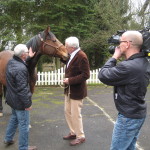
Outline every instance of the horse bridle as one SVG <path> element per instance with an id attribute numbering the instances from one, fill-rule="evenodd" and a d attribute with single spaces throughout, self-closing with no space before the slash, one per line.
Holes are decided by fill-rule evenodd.
<path id="1" fill-rule="evenodd" d="M 59 52 L 59 48 L 64 45 L 62 44 L 61 44 L 57 47 L 48 43 L 45 41 L 44 40 L 39 33 L 38 37 L 39 37 L 41 42 L 43 42 L 42 49 L 43 50 L 45 49 L 43 48 L 47 45 L 52 47 L 56 49 L 56 51 L 53 51 L 55 52 L 51 55 L 54 56 L 55 56 L 57 52 L 58 50 Z"/>

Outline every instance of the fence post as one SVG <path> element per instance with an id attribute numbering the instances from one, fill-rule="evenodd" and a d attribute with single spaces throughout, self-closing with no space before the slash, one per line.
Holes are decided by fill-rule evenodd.
<path id="1" fill-rule="evenodd" d="M 37 79 L 36 85 L 59 85 L 61 84 L 62 86 L 63 82 L 63 81 L 65 73 L 65 67 L 63 67 L 57 70 L 46 72 L 38 72 L 37 75 L 38 76 Z M 87 81 L 87 84 L 99 84 L 101 83 L 98 78 L 98 73 L 100 69 L 101 68 L 93 70 L 91 71 L 90 69 L 90 77 Z"/>

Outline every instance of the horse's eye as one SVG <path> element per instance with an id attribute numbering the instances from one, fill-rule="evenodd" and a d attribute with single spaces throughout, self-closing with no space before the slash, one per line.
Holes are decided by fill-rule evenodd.
<path id="1" fill-rule="evenodd" d="M 53 42 L 56 42 L 56 40 L 53 40 Z"/>

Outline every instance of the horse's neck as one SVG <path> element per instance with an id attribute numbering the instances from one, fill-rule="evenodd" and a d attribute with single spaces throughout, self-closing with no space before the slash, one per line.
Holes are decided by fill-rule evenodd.
<path id="1" fill-rule="evenodd" d="M 40 58 L 42 54 L 41 54 L 37 52 L 34 57 L 29 60 L 28 63 L 28 68 L 30 73 L 33 74 L 34 74 L 34 71 L 39 59 L 40 59 Z"/>
<path id="2" fill-rule="evenodd" d="M 40 41 L 38 36 L 36 34 L 36 36 L 31 39 L 31 40 L 26 43 L 27 47 L 30 48 L 31 47 L 33 52 L 36 52 L 34 57 L 32 58 L 27 62 L 29 70 L 29 73 L 34 74 L 34 71 L 39 59 L 40 59 L 41 54 L 42 55 L 40 51 L 41 46 L 40 48 L 41 42 L 42 41 Z"/>

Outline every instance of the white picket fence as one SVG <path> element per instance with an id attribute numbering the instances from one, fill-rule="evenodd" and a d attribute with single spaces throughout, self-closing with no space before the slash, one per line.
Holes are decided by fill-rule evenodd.
<path id="1" fill-rule="evenodd" d="M 63 85 L 64 73 L 65 75 L 64 71 L 65 67 L 64 69 L 63 67 L 59 69 L 54 71 L 46 72 L 38 72 L 37 75 L 37 80 L 36 84 L 37 86 L 52 85 Z M 87 84 L 99 84 L 101 83 L 98 78 L 98 75 L 99 69 L 94 70 L 90 71 L 90 77 L 87 81 Z"/>

